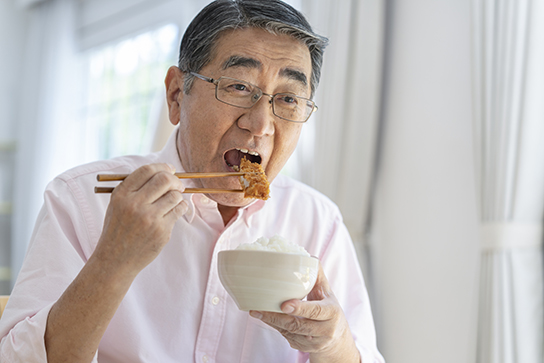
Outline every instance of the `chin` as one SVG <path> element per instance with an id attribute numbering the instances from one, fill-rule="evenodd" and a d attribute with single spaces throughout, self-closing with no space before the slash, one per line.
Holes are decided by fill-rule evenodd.
<path id="1" fill-rule="evenodd" d="M 238 194 L 206 194 L 206 196 L 221 205 L 231 207 L 243 207 L 251 203 L 255 199 L 247 198 L 243 198 L 243 193 Z"/>

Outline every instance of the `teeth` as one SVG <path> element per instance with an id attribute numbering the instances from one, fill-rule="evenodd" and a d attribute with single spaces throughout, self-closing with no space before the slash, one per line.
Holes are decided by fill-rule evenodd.
<path id="1" fill-rule="evenodd" d="M 254 151 L 250 151 L 247 149 L 241 148 L 237 148 L 235 149 L 243 153 L 249 154 L 255 156 L 259 156 L 259 153 L 258 153 Z"/>

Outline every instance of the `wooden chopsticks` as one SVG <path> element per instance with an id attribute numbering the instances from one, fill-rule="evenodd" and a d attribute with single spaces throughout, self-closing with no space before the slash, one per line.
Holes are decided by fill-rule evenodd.
<path id="1" fill-rule="evenodd" d="M 181 179 L 190 179 L 205 178 L 239 176 L 247 174 L 242 172 L 213 172 L 211 173 L 175 173 L 174 175 Z M 244 189 L 224 189 L 202 188 L 186 188 L 183 193 L 242 193 Z M 130 174 L 97 174 L 97 181 L 122 181 Z M 114 187 L 94 187 L 94 193 L 111 193 L 114 189 Z"/>
<path id="2" fill-rule="evenodd" d="M 247 174 L 242 172 L 213 172 L 211 173 L 175 173 L 174 175 L 181 179 L 188 179 L 209 178 L 218 177 L 237 176 L 241 176 Z M 125 179 L 129 174 L 97 174 L 97 181 L 120 181 Z"/>

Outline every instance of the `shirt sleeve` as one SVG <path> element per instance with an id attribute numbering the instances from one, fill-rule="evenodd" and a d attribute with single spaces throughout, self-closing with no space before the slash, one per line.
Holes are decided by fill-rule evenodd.
<path id="1" fill-rule="evenodd" d="M 64 181 L 57 179 L 50 183 L 44 195 L 44 204 L 39 214 L 23 265 L 3 315 L 0 321 L 0 361 L 8 363 L 22 362 L 29 363 L 47 362 L 44 338 L 49 310 L 77 275 L 87 260 L 80 243 L 86 239 L 85 224 L 76 201 L 67 185 Z"/>
<path id="2" fill-rule="evenodd" d="M 322 266 L 333 291 L 340 303 L 350 327 L 356 345 L 361 355 L 362 363 L 385 363 L 384 359 L 377 348 L 375 328 L 368 294 L 352 240 L 339 214 L 333 223 L 328 246 L 321 257 Z"/>

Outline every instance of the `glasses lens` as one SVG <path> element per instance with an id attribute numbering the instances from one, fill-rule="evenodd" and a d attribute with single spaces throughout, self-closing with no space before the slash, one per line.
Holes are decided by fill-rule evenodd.
<path id="1" fill-rule="evenodd" d="M 222 77 L 217 80 L 216 89 L 216 98 L 220 101 L 237 107 L 246 108 L 251 108 L 263 95 L 261 89 L 247 82 L 227 77 Z M 286 120 L 297 122 L 305 122 L 311 115 L 315 107 L 314 101 L 288 93 L 276 94 L 273 98 L 273 111 L 275 115 Z"/>
<path id="2" fill-rule="evenodd" d="M 216 87 L 216 96 L 218 100 L 236 106 L 246 108 L 252 107 L 254 103 L 258 101 L 262 95 L 260 89 L 246 82 L 226 77 L 220 77 Z"/>
<path id="3" fill-rule="evenodd" d="M 294 95 L 290 94 L 277 94 L 274 98 L 274 113 L 278 116 L 285 119 L 292 121 L 299 122 L 305 122 L 309 117 L 314 109 L 314 105 L 313 101 Z"/>

